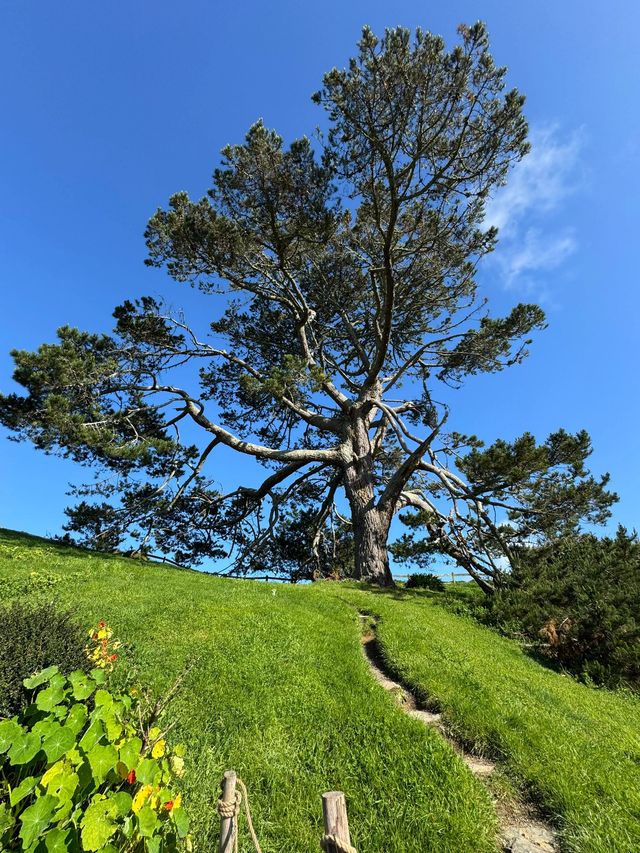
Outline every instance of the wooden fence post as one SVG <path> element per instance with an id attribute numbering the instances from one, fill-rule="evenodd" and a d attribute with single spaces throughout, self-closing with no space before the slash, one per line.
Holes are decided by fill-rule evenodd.
<path id="1" fill-rule="evenodd" d="M 345 848 L 333 842 L 332 838 L 344 843 L 348 848 L 351 844 L 348 822 L 346 804 L 344 793 L 337 791 L 332 791 L 322 794 L 324 829 L 323 848 L 326 853 L 341 853 Z"/>
<path id="2" fill-rule="evenodd" d="M 219 838 L 218 853 L 233 853 L 235 839 L 237 832 L 237 818 L 234 813 L 236 801 L 236 786 L 237 776 L 235 771 L 225 771 L 221 785 L 222 791 L 221 802 L 229 804 L 229 812 L 234 816 L 221 816 L 220 836 Z"/>

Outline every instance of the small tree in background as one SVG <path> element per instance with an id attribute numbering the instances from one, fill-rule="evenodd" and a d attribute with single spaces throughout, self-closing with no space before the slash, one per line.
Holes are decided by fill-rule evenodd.
<path id="1" fill-rule="evenodd" d="M 551 529 L 567 512 L 573 520 L 601 520 L 614 497 L 583 468 L 590 449 L 587 435 L 558 432 L 538 446 L 530 436 L 481 451 L 475 441 L 448 430 L 449 407 L 439 400 L 442 387 L 460 387 L 468 376 L 499 371 L 524 359 L 531 331 L 544 327 L 544 312 L 535 305 L 519 304 L 504 318 L 490 318 L 475 281 L 478 264 L 496 245 L 497 229 L 483 227 L 485 202 L 529 149 L 521 94 L 505 88 L 505 69 L 494 65 L 483 24 L 459 28 L 460 42 L 449 52 L 439 36 L 395 28 L 379 39 L 367 28 L 347 69 L 329 71 L 314 101 L 325 109 L 330 123 L 319 154 L 306 136 L 285 147 L 281 138 L 258 121 L 249 131 L 244 144 L 226 147 L 207 196 L 194 202 L 182 191 L 151 218 L 146 233 L 150 266 L 165 267 L 177 281 L 190 283 L 212 298 L 211 338 L 204 341 L 196 328 L 149 297 L 118 307 L 114 335 L 95 335 L 63 327 L 57 345 L 44 345 L 35 353 L 15 352 L 15 378 L 28 393 L 0 399 L 1 422 L 46 452 L 57 452 L 112 474 L 80 493 L 86 499 L 70 512 L 69 529 L 85 533 L 93 544 L 113 546 L 129 535 L 191 562 L 233 551 L 235 571 L 245 571 L 277 552 L 288 526 L 304 527 L 305 573 L 323 573 L 336 503 L 344 494 L 353 543 L 355 577 L 391 584 L 387 544 L 392 517 L 405 507 L 418 509 L 429 549 L 447 554 L 466 568 L 487 591 L 501 578 L 502 557 L 510 560 L 512 540 L 533 528 Z M 271 471 L 261 484 L 221 493 L 207 474 L 215 452 L 223 448 L 254 458 Z M 505 513 L 518 520 L 514 534 L 499 524 Z M 189 365 L 198 367 L 199 381 L 187 378 Z"/>

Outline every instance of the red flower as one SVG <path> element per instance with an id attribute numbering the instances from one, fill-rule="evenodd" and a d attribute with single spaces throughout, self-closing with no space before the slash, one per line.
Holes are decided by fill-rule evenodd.
<path id="1" fill-rule="evenodd" d="M 135 784 L 136 780 L 136 774 L 135 769 L 131 769 L 128 774 L 126 778 L 128 783 L 131 784 Z"/>
<path id="2" fill-rule="evenodd" d="M 117 654 L 112 654 L 111 656 L 110 654 L 109 660 L 113 662 L 113 661 L 117 660 L 118 656 Z"/>
<path id="3" fill-rule="evenodd" d="M 94 641 L 98 639 L 98 636 L 96 632 L 94 632 L 92 636 L 92 638 Z"/>
<path id="4" fill-rule="evenodd" d="M 98 624 L 99 629 L 100 628 L 104 628 L 106 625 L 106 624 L 105 620 L 100 620 Z"/>
<path id="5" fill-rule="evenodd" d="M 163 806 L 167 811 L 171 811 L 172 810 L 174 806 L 174 802 L 173 800 L 169 800 L 163 804 Z"/>

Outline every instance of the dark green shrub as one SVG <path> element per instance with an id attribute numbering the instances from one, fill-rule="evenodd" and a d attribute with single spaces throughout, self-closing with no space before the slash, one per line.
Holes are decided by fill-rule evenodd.
<path id="1" fill-rule="evenodd" d="M 406 583 L 406 588 L 421 589 L 428 589 L 432 591 L 441 592 L 445 591 L 445 586 L 440 577 L 430 573 L 416 573 L 408 576 L 408 579 Z"/>
<path id="2" fill-rule="evenodd" d="M 491 604 L 492 619 L 506 632 L 522 634 L 543 655 L 561 665 L 598 683 L 613 686 L 623 683 L 640 685 L 640 546 L 635 535 L 630 536 L 620 527 L 616 537 L 599 539 L 591 535 L 569 538 L 543 548 L 523 550 L 507 587 L 495 595 Z"/>
<path id="3" fill-rule="evenodd" d="M 24 679 L 49 666 L 56 665 L 64 675 L 77 670 L 89 671 L 90 665 L 84 652 L 86 641 L 86 632 L 75 620 L 71 611 L 56 611 L 52 606 L 31 606 L 16 602 L 8 607 L 0 608 L 0 716 L 12 716 L 20 711 L 28 701 L 28 692 L 23 683 Z"/>

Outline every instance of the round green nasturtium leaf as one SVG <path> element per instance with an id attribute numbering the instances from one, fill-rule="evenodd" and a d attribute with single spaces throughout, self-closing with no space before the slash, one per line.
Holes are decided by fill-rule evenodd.
<path id="1" fill-rule="evenodd" d="M 120 748 L 120 760 L 126 765 L 128 770 L 134 769 L 137 767 L 140 760 L 142 747 L 142 740 L 138 737 L 134 736 L 126 739 Z"/>
<path id="2" fill-rule="evenodd" d="M 51 714 L 54 718 L 62 722 L 65 720 L 68 713 L 68 709 L 64 703 L 58 705 L 52 709 Z"/>
<path id="3" fill-rule="evenodd" d="M 122 725 L 117 719 L 113 709 L 111 706 L 105 706 L 99 709 L 101 710 L 100 716 L 106 729 L 107 738 L 110 742 L 114 742 L 120 739 L 122 732 Z"/>
<path id="4" fill-rule="evenodd" d="M 21 823 L 21 827 L 19 835 L 23 842 L 23 848 L 29 848 L 33 843 L 43 832 L 50 824 L 57 801 L 55 797 L 47 794 L 37 798 L 34 803 L 23 812 L 20 817 Z"/>
<path id="5" fill-rule="evenodd" d="M 98 689 L 95 694 L 94 701 L 96 707 L 105 706 L 111 706 L 113 703 L 113 697 L 107 690 L 103 689 Z"/>
<path id="6" fill-rule="evenodd" d="M 143 784 L 155 784 L 160 773 L 160 769 L 156 761 L 152 759 L 144 759 L 139 762 L 136 772 L 137 780 Z"/>
<path id="7" fill-rule="evenodd" d="M 106 675 L 103 669 L 99 668 L 93 668 L 89 674 L 97 684 L 104 684 L 106 680 Z"/>
<path id="8" fill-rule="evenodd" d="M 74 671 L 69 675 L 68 679 L 71 685 L 73 698 L 80 701 L 87 699 L 93 692 L 96 686 L 95 680 L 80 671 Z"/>
<path id="9" fill-rule="evenodd" d="M 98 742 L 104 735 L 104 727 L 101 720 L 97 719 L 94 719 L 80 741 L 78 746 L 85 752 L 89 752 Z"/>
<path id="10" fill-rule="evenodd" d="M 132 837 L 134 829 L 134 818 L 133 814 L 131 814 L 126 816 L 123 822 L 122 827 L 122 831 L 124 835 L 128 839 Z"/>
<path id="11" fill-rule="evenodd" d="M 122 817 L 126 817 L 131 811 L 133 799 L 131 795 L 124 791 L 120 791 L 112 796 L 110 799 L 115 803 L 118 816 Z"/>
<path id="12" fill-rule="evenodd" d="M 49 763 L 54 763 L 75 745 L 75 734 L 73 730 L 67 726 L 62 726 L 56 722 L 51 725 L 55 727 L 46 738 L 43 743 L 42 747 L 48 759 Z"/>
<path id="13" fill-rule="evenodd" d="M 86 722 L 88 714 L 85 704 L 78 703 L 73 705 L 70 710 L 65 725 L 68 728 L 76 735 L 82 730 Z"/>
<path id="14" fill-rule="evenodd" d="M 89 851 L 101 850 L 118 827 L 113 820 L 116 812 L 116 805 L 110 800 L 104 799 L 93 803 L 87 808 L 82 821 L 81 837 L 83 849 Z"/>
<path id="15" fill-rule="evenodd" d="M 156 814 L 149 805 L 145 805 L 139 812 L 137 816 L 140 835 L 147 838 L 152 836 L 158 824 L 158 819 Z"/>
<path id="16" fill-rule="evenodd" d="M 11 790 L 10 797 L 10 804 L 12 807 L 18 804 L 23 799 L 31 793 L 38 783 L 38 778 L 31 776 L 29 776 L 24 779 L 15 787 Z"/>
<path id="17" fill-rule="evenodd" d="M 55 673 L 49 680 L 49 686 L 53 688 L 66 688 L 67 684 L 67 678 L 60 673 Z"/>
<path id="18" fill-rule="evenodd" d="M 32 760 L 39 751 L 41 746 L 41 739 L 38 735 L 31 732 L 21 733 L 19 737 L 14 740 L 8 755 L 10 763 L 15 766 L 26 764 Z"/>
<path id="19" fill-rule="evenodd" d="M 30 677 L 23 679 L 23 685 L 28 689 L 34 689 L 47 682 L 60 671 L 57 665 L 53 665 Z"/>
<path id="20" fill-rule="evenodd" d="M 67 821 L 73 809 L 73 800 L 70 799 L 63 802 L 53 815 L 53 822 L 59 825 Z"/>
<path id="21" fill-rule="evenodd" d="M 65 772 L 65 761 L 58 761 L 50 766 L 42 776 L 39 783 L 43 788 L 47 788 L 49 784 L 55 782 L 58 776 L 59 776 Z"/>
<path id="22" fill-rule="evenodd" d="M 146 849 L 147 853 L 160 853 L 162 846 L 162 838 L 155 836 L 157 837 L 148 838 L 146 844 Z"/>
<path id="23" fill-rule="evenodd" d="M 47 717 L 37 722 L 31 729 L 32 733 L 37 734 L 43 741 L 57 729 L 61 725 L 51 718 L 51 716 L 47 716 Z"/>
<path id="24" fill-rule="evenodd" d="M 82 755 L 77 748 L 73 748 L 68 752 L 66 756 L 66 760 L 75 767 L 77 767 L 83 763 L 84 759 Z"/>
<path id="25" fill-rule="evenodd" d="M 88 752 L 87 757 L 93 776 L 95 783 L 100 784 L 115 766 L 118 760 L 118 754 L 116 749 L 112 744 L 103 745 L 97 744 Z"/>
<path id="26" fill-rule="evenodd" d="M 46 789 L 46 792 L 57 797 L 59 805 L 64 805 L 71 804 L 72 799 L 79 783 L 79 778 L 70 764 L 66 761 L 59 761 L 57 764 L 52 766 L 43 776 L 40 782 L 41 786 Z"/>
<path id="27" fill-rule="evenodd" d="M 8 751 L 16 739 L 20 738 L 24 731 L 22 727 L 13 719 L 9 719 L 0 721 L 0 754 Z"/>
<path id="28" fill-rule="evenodd" d="M 48 831 L 44 837 L 45 847 L 48 853 L 67 853 L 77 849 L 76 839 L 74 838 L 72 829 L 68 827 L 63 829 L 55 827 Z"/>
<path id="29" fill-rule="evenodd" d="M 65 696 L 65 692 L 63 687 L 59 685 L 46 688 L 38 693 L 36 697 L 35 703 L 38 709 L 45 711 L 50 711 L 64 700 Z"/>
<path id="30" fill-rule="evenodd" d="M 170 814 L 175 824 L 177 833 L 180 838 L 185 838 L 188 834 L 190 822 L 189 823 L 189 818 L 186 812 L 181 806 L 173 809 Z"/>

